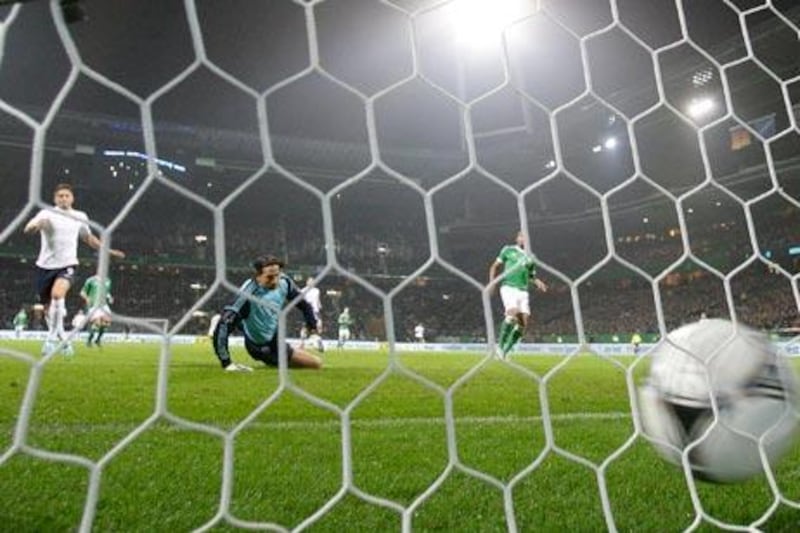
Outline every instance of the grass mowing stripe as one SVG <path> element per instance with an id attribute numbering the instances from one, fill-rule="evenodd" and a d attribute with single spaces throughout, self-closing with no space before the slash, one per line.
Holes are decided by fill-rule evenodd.
<path id="1" fill-rule="evenodd" d="M 126 431 L 136 428 L 139 424 L 110 423 L 96 424 L 41 423 L 32 428 L 35 433 L 43 435 L 51 435 L 67 433 L 115 432 Z M 429 425 L 445 422 L 443 417 L 409 417 L 407 418 L 370 419 L 351 419 L 351 426 L 363 428 L 378 427 L 397 427 L 415 425 Z M 478 416 L 456 417 L 455 421 L 459 424 L 474 424 L 478 425 L 541 422 L 545 417 L 537 416 L 512 416 Z M 339 423 L 333 420 L 325 421 L 310 421 L 251 422 L 247 427 L 257 429 L 310 429 L 332 427 L 338 427 Z M 630 418 L 631 413 L 617 412 L 601 413 L 581 412 L 579 413 L 569 413 L 553 414 L 549 418 L 554 421 L 589 420 L 614 420 Z M 161 424 L 153 428 L 162 431 L 183 431 L 187 429 L 179 424 Z M 14 426 L 10 424 L 0 424 L 0 431 L 11 430 Z"/>

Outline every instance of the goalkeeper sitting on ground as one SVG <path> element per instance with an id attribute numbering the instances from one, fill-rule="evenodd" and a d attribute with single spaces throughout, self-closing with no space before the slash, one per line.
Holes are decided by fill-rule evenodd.
<path id="1" fill-rule="evenodd" d="M 254 273 L 252 277 L 243 283 L 235 301 L 224 308 L 213 335 L 213 348 L 224 370 L 231 372 L 252 371 L 250 367 L 232 362 L 228 346 L 228 337 L 238 327 L 243 331 L 246 349 L 252 358 L 271 366 L 278 366 L 278 330 L 279 313 L 286 304 L 301 295 L 295 283 L 282 271 L 283 263 L 278 259 L 270 257 L 260 257 L 253 262 Z M 289 367 L 321 369 L 322 363 L 318 357 L 299 348 L 294 348 L 286 344 Z M 301 297 L 296 305 L 303 313 L 307 328 L 313 332 L 316 327 L 316 320 L 310 305 Z"/>

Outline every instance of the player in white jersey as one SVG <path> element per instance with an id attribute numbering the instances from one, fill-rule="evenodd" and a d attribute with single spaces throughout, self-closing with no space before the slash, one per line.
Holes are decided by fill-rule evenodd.
<path id="1" fill-rule="evenodd" d="M 322 325 L 321 312 L 322 308 L 321 303 L 321 292 L 319 288 L 314 285 L 314 277 L 308 277 L 303 290 L 303 298 L 310 305 L 317 323 L 316 333 L 310 336 L 306 327 L 301 328 L 301 338 L 304 342 L 307 339 L 319 352 L 324 351 L 324 345 L 322 339 L 319 334 L 322 330 Z"/>
<path id="2" fill-rule="evenodd" d="M 65 300 L 75 278 L 76 268 L 79 262 L 77 252 L 79 239 L 96 250 L 101 248 L 103 242 L 92 233 L 88 223 L 89 219 L 86 213 L 73 209 L 74 197 L 71 185 L 61 183 L 54 188 L 54 208 L 41 210 L 23 227 L 26 234 L 39 232 L 41 241 L 40 250 L 36 263 L 37 277 L 37 292 L 40 302 L 46 306 L 46 314 L 48 326 L 48 334 L 42 350 L 45 355 L 52 353 L 59 341 L 65 339 L 64 319 L 67 314 Z M 109 252 L 112 257 L 124 258 L 124 252 L 112 248 Z M 72 354 L 72 346 L 67 342 L 62 346 L 65 354 Z"/>
<path id="3" fill-rule="evenodd" d="M 425 329 L 423 323 L 418 323 L 414 328 L 414 336 L 415 342 L 420 343 L 425 343 Z"/>

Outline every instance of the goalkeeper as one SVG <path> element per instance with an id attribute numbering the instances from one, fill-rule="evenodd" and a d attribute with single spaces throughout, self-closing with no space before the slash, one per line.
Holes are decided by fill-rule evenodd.
<path id="1" fill-rule="evenodd" d="M 533 260 L 525 250 L 524 234 L 520 231 L 516 234 L 515 244 L 504 245 L 497 257 L 490 267 L 489 274 L 489 283 L 492 284 L 502 271 L 502 277 L 499 282 L 501 299 L 504 307 L 505 314 L 498 337 L 499 354 L 501 358 L 505 357 L 522 337 L 530 319 L 530 299 L 528 289 L 528 285 L 531 278 L 536 287 L 543 292 L 547 292 L 547 285 L 541 280 L 536 277 L 536 266 Z"/>
<path id="2" fill-rule="evenodd" d="M 261 361 L 270 366 L 278 366 L 278 325 L 280 312 L 287 302 L 298 298 L 301 294 L 296 284 L 282 271 L 283 263 L 278 259 L 271 257 L 259 257 L 252 264 L 254 271 L 253 276 L 242 284 L 237 297 L 232 304 L 225 306 L 213 334 L 213 345 L 215 353 L 225 370 L 231 372 L 247 372 L 253 369 L 247 366 L 235 363 L 231 360 L 228 344 L 229 335 L 238 327 L 243 331 L 245 347 L 252 358 Z M 318 357 L 299 348 L 295 349 L 287 344 L 288 366 L 299 368 L 321 368 L 322 364 Z M 303 313 L 307 329 L 311 332 L 316 331 L 316 320 L 312 307 L 301 297 L 296 305 Z"/>

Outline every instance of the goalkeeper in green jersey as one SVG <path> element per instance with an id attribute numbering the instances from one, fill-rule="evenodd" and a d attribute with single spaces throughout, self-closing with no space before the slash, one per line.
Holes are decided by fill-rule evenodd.
<path id="1" fill-rule="evenodd" d="M 501 298 L 504 308 L 505 314 L 498 337 L 499 354 L 503 359 L 522 337 L 529 321 L 530 315 L 530 300 L 528 288 L 529 282 L 532 280 L 536 288 L 545 292 L 548 286 L 541 280 L 536 277 L 536 266 L 532 257 L 526 252 L 523 232 L 517 232 L 515 244 L 503 246 L 495 261 L 491 264 L 489 274 L 489 283 L 493 284 L 498 276 L 502 276 L 499 281 Z"/>
<path id="2" fill-rule="evenodd" d="M 114 303 L 111 293 L 111 280 L 107 277 L 104 279 L 97 275 L 93 275 L 84 282 L 80 294 L 85 306 L 89 333 L 86 344 L 89 348 L 93 344 L 99 347 L 101 346 L 101 340 L 103 335 L 112 322 L 110 304 Z"/>

